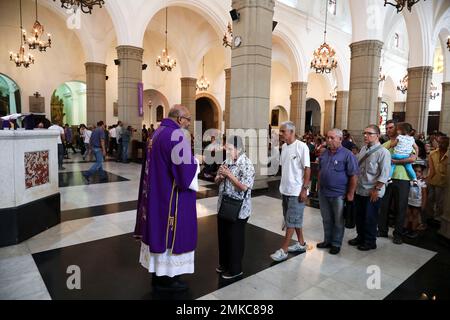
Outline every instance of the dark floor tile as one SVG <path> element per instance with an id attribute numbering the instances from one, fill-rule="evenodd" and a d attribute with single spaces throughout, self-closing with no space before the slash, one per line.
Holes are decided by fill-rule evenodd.
<path id="1" fill-rule="evenodd" d="M 199 226 L 198 247 L 196 251 L 196 263 L 195 274 L 181 277 L 190 285 L 189 291 L 179 294 L 165 294 L 153 290 L 151 284 L 151 275 L 138 263 L 140 248 L 140 242 L 134 240 L 131 234 L 124 235 L 40 253 L 32 255 L 35 261 L 50 294 L 53 299 L 63 300 L 68 299 L 165 299 L 195 299 L 215 291 L 220 288 L 230 284 L 230 282 L 222 281 L 215 270 L 218 263 L 217 224 L 216 215 L 199 219 Z M 269 256 L 278 248 L 284 238 L 279 235 L 249 224 L 248 223 L 246 235 L 246 249 L 243 265 L 244 277 L 248 277 L 270 267 L 273 263 Z M 81 290 L 68 290 L 66 284 L 68 277 L 67 268 L 72 265 L 78 265 L 81 270 Z"/>
<path id="2" fill-rule="evenodd" d="M 85 185 L 87 184 L 85 180 L 82 175 L 88 171 L 82 171 L 80 172 L 59 172 L 59 188 L 65 187 L 69 187 L 76 186 Z M 117 182 L 130 181 L 123 177 L 118 176 L 108 172 L 107 172 L 107 178 L 105 179 L 101 178 L 99 174 L 91 176 L 89 184 L 99 184 Z"/>

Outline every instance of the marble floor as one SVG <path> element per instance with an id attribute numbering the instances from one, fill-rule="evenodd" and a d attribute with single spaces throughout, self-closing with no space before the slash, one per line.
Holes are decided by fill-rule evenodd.
<path id="1" fill-rule="evenodd" d="M 420 271 L 433 261 L 437 252 L 409 244 L 393 245 L 391 239 L 379 238 L 377 251 L 361 252 L 347 245 L 347 241 L 355 236 L 355 230 L 346 230 L 344 245 L 340 254 L 335 256 L 329 255 L 327 251 L 317 249 L 316 244 L 322 240 L 323 234 L 319 209 L 306 207 L 304 219 L 304 234 L 310 249 L 304 254 L 290 257 L 287 261 L 277 264 L 268 264 L 266 260 L 273 249 L 280 244 L 283 234 L 281 227 L 281 201 L 272 192 L 257 193 L 253 199 L 253 211 L 249 222 L 259 240 L 255 245 L 249 237 L 246 255 L 264 257 L 262 266 L 246 266 L 249 271 L 242 280 L 228 284 L 213 285 L 209 291 L 195 298 L 206 300 L 230 299 L 235 300 L 247 299 L 278 300 L 322 300 L 326 299 L 349 300 L 380 300 L 388 297 L 400 298 L 394 294 L 401 288 L 414 286 L 415 277 L 424 276 Z M 77 264 L 76 254 L 71 256 L 70 251 L 83 246 L 97 245 L 100 241 L 117 241 L 134 230 L 140 170 L 140 164 L 124 164 L 113 162 L 105 162 L 105 171 L 120 178 L 108 183 L 84 185 L 71 185 L 61 188 L 62 223 L 18 245 L 0 249 L 0 299 L 28 299 L 37 300 L 62 299 L 46 283 L 41 272 L 48 264 L 57 266 L 52 253 L 57 252 L 59 257 L 66 255 L 73 258 L 72 264 Z M 211 221 L 217 210 L 217 194 L 210 182 L 201 181 L 200 197 L 197 203 L 199 221 Z M 90 163 L 79 163 L 75 160 L 65 164 L 66 172 L 76 173 L 89 169 Z M 216 253 L 216 248 L 203 245 L 200 256 Z M 137 255 L 126 258 L 136 260 L 136 270 L 130 268 L 129 272 L 141 272 Z M 111 259 L 121 260 L 123 253 L 114 251 Z M 217 282 L 217 277 L 214 273 L 206 281 Z M 380 275 L 379 282 L 374 277 L 373 270 Z M 153 298 L 145 294 L 138 297 L 144 299 Z M 49 257 L 43 260 L 37 258 L 43 255 Z M 417 292 L 424 292 L 427 288 L 419 288 Z M 199 242 L 208 241 L 199 237 Z M 249 260 L 248 264 L 257 263 Z"/>

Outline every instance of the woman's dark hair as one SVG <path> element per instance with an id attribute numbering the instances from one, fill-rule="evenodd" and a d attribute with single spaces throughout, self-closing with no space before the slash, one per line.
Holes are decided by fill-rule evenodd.
<path id="1" fill-rule="evenodd" d="M 233 145 L 236 150 L 238 150 L 239 153 L 241 153 L 244 151 L 244 147 L 242 138 L 239 136 L 230 136 L 229 138 L 228 136 L 227 142 L 228 144 Z"/>

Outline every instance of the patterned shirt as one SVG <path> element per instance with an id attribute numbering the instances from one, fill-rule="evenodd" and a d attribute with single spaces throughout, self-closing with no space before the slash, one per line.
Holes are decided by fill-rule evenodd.
<path id="1" fill-rule="evenodd" d="M 232 174 L 243 184 L 248 187 L 248 191 L 243 203 L 239 216 L 239 219 L 246 219 L 250 217 L 252 209 L 251 204 L 251 188 L 253 187 L 255 176 L 255 170 L 253 165 L 248 157 L 243 153 L 234 163 L 231 159 L 227 159 L 224 163 L 224 165 L 227 165 Z M 232 183 L 227 179 L 221 183 L 219 187 L 218 210 L 219 211 L 222 199 L 223 194 L 235 199 L 243 199 L 245 192 L 243 191 L 238 191 Z"/>

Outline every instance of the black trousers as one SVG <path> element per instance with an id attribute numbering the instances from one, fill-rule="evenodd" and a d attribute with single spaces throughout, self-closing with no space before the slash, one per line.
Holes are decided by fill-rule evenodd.
<path id="1" fill-rule="evenodd" d="M 244 255 L 245 245 L 245 229 L 248 219 L 243 220 L 239 219 L 233 223 L 218 217 L 218 229 L 219 251 L 219 265 L 224 268 L 233 275 L 242 272 L 242 260 Z"/>
<path id="2" fill-rule="evenodd" d="M 395 218 L 395 225 L 394 236 L 400 237 L 403 233 L 404 225 L 408 204 L 408 200 L 410 189 L 410 181 L 400 180 L 393 180 L 393 182 L 387 187 L 385 196 L 383 198 L 381 206 L 378 224 L 378 230 L 382 233 L 388 233 L 389 229 L 389 215 L 390 209 L 392 205 L 394 206 Z"/>
<path id="3" fill-rule="evenodd" d="M 60 170 L 63 166 L 64 156 L 64 145 L 62 144 L 58 144 L 58 165 Z"/>

